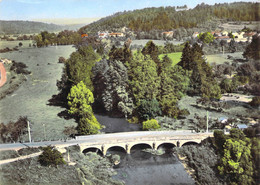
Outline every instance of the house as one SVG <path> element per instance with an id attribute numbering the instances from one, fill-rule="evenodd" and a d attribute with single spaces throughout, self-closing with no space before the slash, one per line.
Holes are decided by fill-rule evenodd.
<path id="1" fill-rule="evenodd" d="M 224 117 L 221 117 L 217 120 L 220 122 L 224 124 L 225 123 L 228 121 L 228 118 Z"/>
<path id="2" fill-rule="evenodd" d="M 243 36 L 243 38 L 246 38 L 248 42 L 251 42 L 252 41 L 252 37 L 256 34 L 258 33 L 255 32 L 248 32 L 250 33 L 245 33 Z"/>
<path id="3" fill-rule="evenodd" d="M 238 124 L 237 127 L 238 129 L 243 130 L 247 128 L 248 126 L 244 124 Z"/>
<path id="4" fill-rule="evenodd" d="M 243 32 L 233 32 L 235 33 L 231 33 L 233 34 L 235 38 L 242 39 L 244 34 L 246 33 Z"/>
<path id="5" fill-rule="evenodd" d="M 224 40 L 228 42 L 228 43 L 231 42 L 231 38 L 228 36 L 219 36 L 214 38 L 217 40 Z"/>
<path id="6" fill-rule="evenodd" d="M 12 60 L 5 59 L 1 58 L 0 61 L 1 62 L 4 64 L 11 64 L 12 62 Z"/>
<path id="7" fill-rule="evenodd" d="M 222 36 L 221 32 L 219 31 L 214 31 L 210 33 L 215 37 L 219 37 Z"/>
<path id="8" fill-rule="evenodd" d="M 221 32 L 222 36 L 228 36 L 229 33 L 227 31 L 223 31 Z"/>
<path id="9" fill-rule="evenodd" d="M 125 35 L 122 33 L 110 33 L 109 36 L 112 37 L 123 37 Z"/>
<path id="10" fill-rule="evenodd" d="M 82 34 L 81 37 L 82 38 L 88 37 L 88 34 Z"/>
<path id="11" fill-rule="evenodd" d="M 110 35 L 109 34 L 108 32 L 98 32 L 98 37 L 104 39 L 102 38 L 106 38 Z"/>
<path id="12" fill-rule="evenodd" d="M 226 125 L 224 128 L 225 133 L 226 132 L 230 132 L 230 131 L 233 127 L 229 125 Z"/>

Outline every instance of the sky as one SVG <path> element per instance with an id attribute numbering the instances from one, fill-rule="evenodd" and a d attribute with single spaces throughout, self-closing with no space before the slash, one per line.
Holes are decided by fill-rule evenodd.
<path id="1" fill-rule="evenodd" d="M 199 4 L 203 2 L 212 5 L 216 3 L 221 3 L 228 2 L 226 3 L 234 2 L 234 0 L 0 0 L 0 20 L 56 20 L 61 20 L 68 19 L 77 20 L 85 18 L 90 18 L 94 19 L 104 17 L 121 11 L 128 10 L 141 9 L 147 7 L 174 6 L 181 6 L 186 4 L 190 8 L 192 8 Z M 243 0 L 246 1 L 255 2 L 257 1 Z"/>

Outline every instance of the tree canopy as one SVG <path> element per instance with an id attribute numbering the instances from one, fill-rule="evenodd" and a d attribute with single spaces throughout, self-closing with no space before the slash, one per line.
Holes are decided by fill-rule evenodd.
<path id="1" fill-rule="evenodd" d="M 98 130 L 101 129 L 101 126 L 96 119 L 93 113 L 91 105 L 94 101 L 94 98 L 92 93 L 85 85 L 82 80 L 81 82 L 71 88 L 68 98 L 69 113 L 78 117 L 79 119 L 79 123 L 77 129 L 79 134 L 83 135 L 84 134 L 93 134 L 98 133 Z"/>

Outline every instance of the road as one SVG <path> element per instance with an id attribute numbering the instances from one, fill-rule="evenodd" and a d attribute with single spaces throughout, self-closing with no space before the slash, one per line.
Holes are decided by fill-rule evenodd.
<path id="1" fill-rule="evenodd" d="M 2 62 L 0 62 L 0 87 L 1 87 L 5 84 L 7 80 L 6 71 L 4 66 Z"/>
<path id="2" fill-rule="evenodd" d="M 29 155 L 22 156 L 15 158 L 3 160 L 0 161 L 0 165 L 6 164 L 20 160 L 23 160 L 29 158 L 36 157 L 40 155 L 41 155 L 42 152 L 36 152 L 38 153 L 34 153 Z"/>
<path id="3" fill-rule="evenodd" d="M 50 145 L 55 146 L 59 148 L 67 147 L 70 146 L 85 143 L 107 143 L 124 140 L 125 142 L 137 139 L 140 140 L 144 140 L 158 138 L 163 138 L 170 137 L 174 136 L 182 138 L 191 138 L 203 136 L 211 136 L 214 134 L 212 133 L 193 133 L 190 131 L 137 131 L 135 132 L 125 132 L 121 133 L 103 134 L 96 135 L 80 136 L 76 137 L 76 139 L 73 139 L 65 141 L 59 140 L 61 141 L 45 141 L 41 142 L 23 143 L 1 144 L 0 145 L 0 151 L 9 150 L 18 150 L 22 148 L 31 147 L 35 147 L 46 146 Z"/>

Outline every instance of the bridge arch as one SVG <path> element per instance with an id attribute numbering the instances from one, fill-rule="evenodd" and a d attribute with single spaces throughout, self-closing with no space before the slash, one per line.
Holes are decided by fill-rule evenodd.
<path id="1" fill-rule="evenodd" d="M 189 141 L 184 143 L 180 146 L 183 147 L 181 146 L 192 145 L 198 145 L 199 143 L 195 141 Z"/>
<path id="2" fill-rule="evenodd" d="M 104 152 L 105 152 L 104 155 L 108 154 L 106 153 L 109 152 L 111 150 L 116 149 L 120 151 L 121 152 L 127 153 L 126 149 L 122 146 L 116 145 L 112 146 L 111 146 L 107 148 Z"/>
<path id="3" fill-rule="evenodd" d="M 153 149 L 153 145 L 151 143 L 141 142 L 142 143 L 138 143 L 128 146 L 128 148 L 127 149 L 129 154 L 131 154 L 131 150 L 135 148 L 135 147 L 142 146 L 143 146 L 143 149 L 145 147 Z"/>
<path id="4" fill-rule="evenodd" d="M 99 154 L 99 155 L 103 155 L 103 153 L 100 148 L 96 147 L 90 147 L 86 148 L 81 152 L 85 154 L 89 152 L 93 152 Z"/>
<path id="5" fill-rule="evenodd" d="M 164 147 L 168 148 L 172 148 L 176 147 L 176 145 L 170 142 L 164 142 L 166 143 L 162 143 L 158 145 L 156 149 L 158 150 L 159 148 Z"/>

